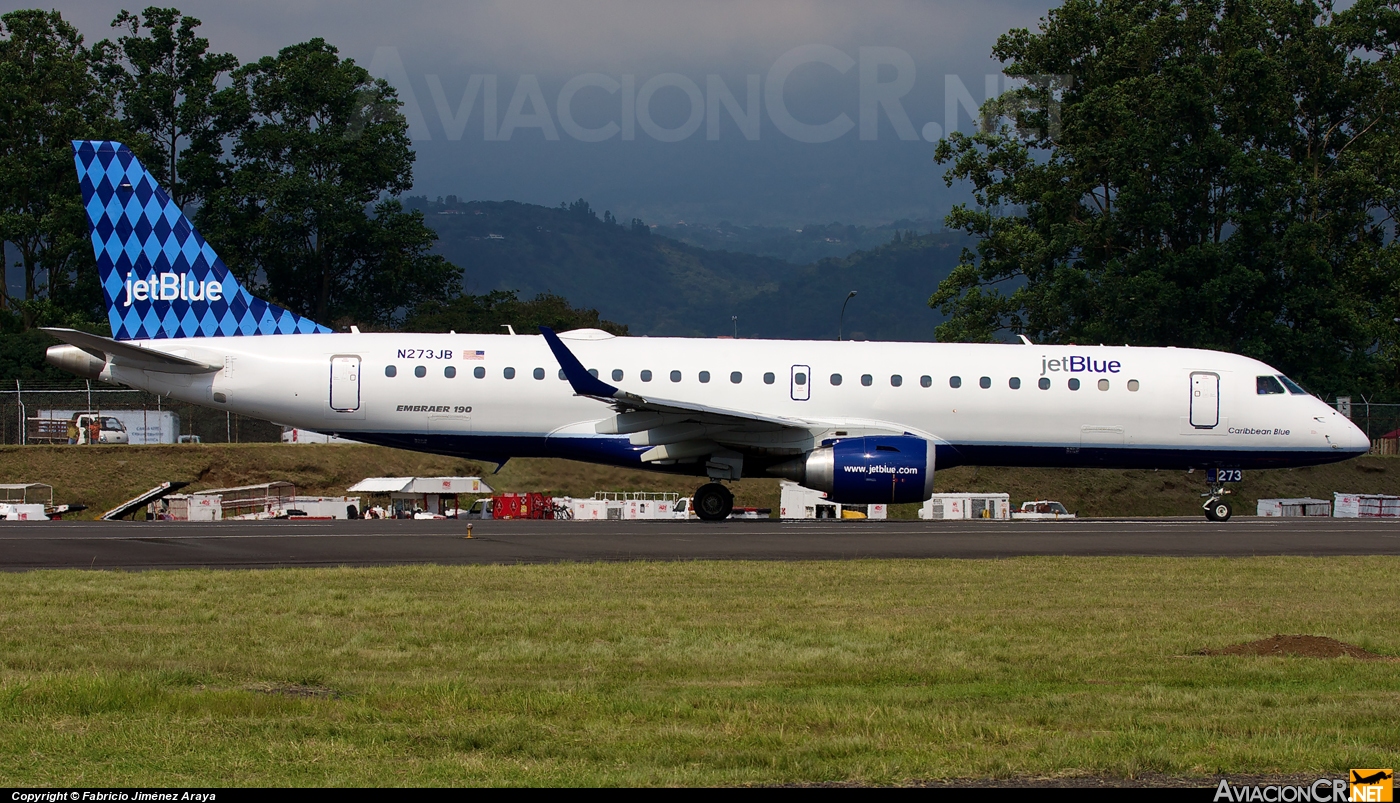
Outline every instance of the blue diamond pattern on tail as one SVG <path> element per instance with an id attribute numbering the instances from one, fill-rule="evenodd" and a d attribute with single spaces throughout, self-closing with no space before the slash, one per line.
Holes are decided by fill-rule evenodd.
<path id="1" fill-rule="evenodd" d="M 114 340 L 130 340 L 214 336 L 330 333 L 330 329 L 249 294 L 129 149 L 114 141 L 74 141 L 73 151 Z"/>

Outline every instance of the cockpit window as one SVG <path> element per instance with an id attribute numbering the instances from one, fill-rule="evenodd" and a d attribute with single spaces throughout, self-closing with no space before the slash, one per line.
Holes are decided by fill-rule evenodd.
<path id="1" fill-rule="evenodd" d="M 1286 387 L 1291 394 L 1298 395 L 1310 395 L 1307 391 L 1284 375 L 1277 375 L 1277 379 Z"/>
<path id="2" fill-rule="evenodd" d="M 1256 377 L 1256 391 L 1258 395 L 1262 395 L 1285 394 L 1286 392 L 1283 386 L 1275 376 L 1264 375 Z"/>

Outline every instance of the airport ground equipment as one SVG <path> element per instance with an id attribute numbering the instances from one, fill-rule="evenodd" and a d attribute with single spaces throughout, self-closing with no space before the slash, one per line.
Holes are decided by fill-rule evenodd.
<path id="1" fill-rule="evenodd" d="M 919 510 L 919 518 L 934 520 L 963 519 L 989 519 L 1006 520 L 1011 518 L 1009 495 L 1005 493 L 982 493 L 965 492 L 959 493 L 932 494 Z"/>
<path id="2" fill-rule="evenodd" d="M 688 505 L 681 505 L 682 499 L 679 493 L 671 492 L 595 492 L 593 500 L 605 501 L 607 510 L 618 510 L 616 517 L 625 520 L 684 519 L 688 517 Z"/>
<path id="3" fill-rule="evenodd" d="M 181 481 L 165 482 L 132 498 L 105 512 L 100 518 L 107 521 L 115 521 L 130 515 L 156 501 L 189 485 L 189 482 Z"/>
<path id="4" fill-rule="evenodd" d="M 53 487 L 43 483 L 9 483 L 0 485 L 0 521 L 40 521 L 59 517 L 70 510 L 70 506 L 66 505 L 55 507 L 53 503 Z M 81 505 L 73 507 L 78 510 L 84 509 Z"/>
<path id="5" fill-rule="evenodd" d="M 1400 518 L 1400 496 L 1376 494 L 1354 494 L 1334 493 L 1333 517 L 1342 518 Z"/>
<path id="6" fill-rule="evenodd" d="M 492 497 L 492 519 L 553 519 L 553 498 L 540 493 L 528 492 L 526 493 L 509 493 L 499 494 Z"/>
<path id="7" fill-rule="evenodd" d="M 417 513 L 461 517 L 460 496 L 465 495 L 494 494 L 494 490 L 479 477 L 447 476 L 426 476 L 422 477 L 372 477 L 364 479 L 349 488 L 348 492 L 385 495 L 389 498 L 390 516 L 410 516 Z"/>
<path id="8" fill-rule="evenodd" d="M 825 492 L 805 487 L 791 481 L 783 480 L 780 484 L 780 497 L 779 518 L 786 520 L 817 519 L 842 519 L 857 518 L 847 514 L 860 513 L 858 518 L 881 519 L 887 518 L 888 510 L 887 505 L 876 503 L 865 505 L 842 504 L 832 501 Z"/>
<path id="9" fill-rule="evenodd" d="M 1256 515 L 1260 517 L 1302 517 L 1306 516 L 1327 517 L 1332 515 L 1331 511 L 1332 505 L 1328 500 L 1309 498 L 1277 498 L 1257 500 Z"/>

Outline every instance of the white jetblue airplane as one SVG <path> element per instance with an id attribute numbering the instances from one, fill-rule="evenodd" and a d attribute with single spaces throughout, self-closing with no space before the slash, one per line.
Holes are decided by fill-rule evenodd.
<path id="1" fill-rule="evenodd" d="M 1368 452 L 1369 440 L 1349 420 L 1269 366 L 1241 355 L 1192 349 L 1111 347 L 617 337 L 595 330 L 527 335 L 337 333 L 249 294 L 127 148 L 114 142 L 74 142 L 75 160 L 107 300 L 112 339 L 60 328 L 47 330 L 68 344 L 49 349 L 48 361 L 81 376 L 142 389 L 196 404 L 383 445 L 502 463 L 512 457 L 557 457 L 708 478 L 693 500 L 701 519 L 723 519 L 734 501 L 721 482 L 754 475 L 788 477 L 845 504 L 921 502 L 933 492 L 934 469 L 961 465 L 1208 469 L 1216 479 L 1204 509 L 1211 520 L 1231 516 L 1221 485 L 1244 469 L 1304 466 L 1344 460 Z"/>

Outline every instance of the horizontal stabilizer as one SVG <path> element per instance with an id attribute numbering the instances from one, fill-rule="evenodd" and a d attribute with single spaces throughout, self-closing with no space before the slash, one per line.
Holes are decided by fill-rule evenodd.
<path id="1" fill-rule="evenodd" d="M 45 332 L 101 359 L 109 359 L 116 364 L 139 369 L 176 374 L 196 374 L 211 373 L 221 369 L 223 365 L 214 365 L 103 337 L 71 329 L 57 328 L 43 328 Z"/>

